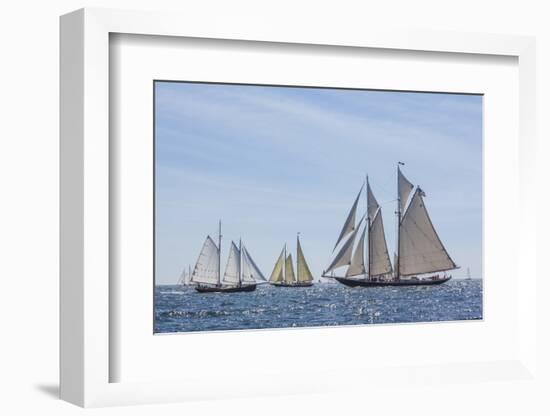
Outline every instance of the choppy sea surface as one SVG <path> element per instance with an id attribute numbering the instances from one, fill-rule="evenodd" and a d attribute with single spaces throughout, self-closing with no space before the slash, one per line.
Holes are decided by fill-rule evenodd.
<path id="1" fill-rule="evenodd" d="M 164 285 L 155 287 L 155 333 L 226 330 L 325 326 L 442 321 L 482 319 L 482 279 L 467 280 L 453 280 L 441 285 L 429 286 L 352 288 L 336 283 L 320 283 L 306 288 L 294 288 L 259 285 L 255 292 L 227 293 L 197 293 L 192 286 L 185 287 Z"/>

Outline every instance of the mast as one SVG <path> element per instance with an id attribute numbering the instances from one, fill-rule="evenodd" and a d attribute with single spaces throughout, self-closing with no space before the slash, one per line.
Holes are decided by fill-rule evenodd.
<path id="1" fill-rule="evenodd" d="M 287 252 L 286 244 L 285 242 L 284 249 L 284 254 L 283 271 L 283 282 L 286 282 L 286 270 Z"/>
<path id="2" fill-rule="evenodd" d="M 299 275 L 300 269 L 298 266 L 298 259 L 299 259 L 298 255 L 299 237 L 300 232 L 297 232 L 297 243 L 296 250 L 297 248 L 296 257 L 297 261 L 296 274 L 296 282 L 299 282 Z"/>
<path id="3" fill-rule="evenodd" d="M 400 274 L 400 269 L 399 265 L 400 261 L 400 237 L 401 215 L 401 202 L 399 184 L 399 165 L 405 165 L 401 162 L 398 162 L 397 169 L 397 213 L 396 211 L 397 219 L 397 255 L 395 269 L 396 270 L 395 277 L 398 281 Z"/>
<path id="4" fill-rule="evenodd" d="M 239 286 L 243 285 L 242 284 L 242 240 L 240 237 L 239 242 L 239 273 L 238 271 Z"/>
<path id="5" fill-rule="evenodd" d="M 366 175 L 366 190 L 365 195 L 366 193 L 367 207 L 367 230 L 368 234 L 367 241 L 368 260 L 367 269 L 367 280 L 370 280 L 371 276 L 371 223 L 371 219 L 369 213 L 368 199 L 369 187 L 368 175 Z"/>
<path id="6" fill-rule="evenodd" d="M 218 253 L 218 281 L 217 285 L 220 286 L 221 286 L 221 242 L 222 238 L 221 229 L 221 218 L 219 221 L 219 226 Z"/>

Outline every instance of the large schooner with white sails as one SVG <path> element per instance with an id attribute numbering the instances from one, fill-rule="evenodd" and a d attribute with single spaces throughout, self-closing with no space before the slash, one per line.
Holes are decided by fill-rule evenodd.
<path id="1" fill-rule="evenodd" d="M 452 278 L 445 273 L 442 277 L 438 274 L 426 275 L 450 270 L 458 268 L 443 245 L 429 217 L 423 198 L 425 194 L 421 188 L 417 187 L 408 205 L 407 203 L 414 186 L 402 173 L 399 166 L 404 163 L 399 162 L 397 168 L 397 209 L 396 213 L 397 229 L 397 247 L 392 268 L 385 236 L 381 208 L 372 191 L 367 177 L 354 202 L 333 250 L 339 249 L 328 267 L 323 273 L 323 277 L 333 278 L 343 284 L 351 287 L 432 285 L 445 283 Z M 356 224 L 358 204 L 362 190 L 366 188 L 366 211 Z M 345 270 L 345 274 L 341 276 L 335 275 L 336 270 Z M 359 241 L 355 244 L 360 229 Z"/>
<path id="2" fill-rule="evenodd" d="M 310 270 L 302 250 L 298 232 L 297 239 L 297 254 L 296 275 L 294 272 L 293 262 L 291 253 L 287 255 L 286 243 L 283 249 L 275 264 L 273 271 L 269 280 L 269 283 L 275 286 L 282 287 L 308 287 L 313 285 L 313 276 Z"/>
<path id="3" fill-rule="evenodd" d="M 209 235 L 207 236 L 192 274 L 190 281 L 196 284 L 195 288 L 199 293 L 218 292 L 250 292 L 256 289 L 257 284 L 267 283 L 265 278 L 252 258 L 250 254 L 240 240 L 238 247 L 232 240 L 225 270 L 222 278 L 221 271 L 221 220 L 219 225 L 218 246 Z"/>

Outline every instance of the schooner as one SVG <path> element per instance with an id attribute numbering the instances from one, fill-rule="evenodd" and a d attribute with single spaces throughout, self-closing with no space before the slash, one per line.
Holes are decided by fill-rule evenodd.
<path id="1" fill-rule="evenodd" d="M 333 278 L 339 282 L 350 287 L 363 286 L 401 286 L 442 284 L 450 280 L 451 276 L 436 274 L 419 278 L 418 276 L 450 270 L 458 268 L 443 245 L 430 219 L 423 199 L 426 195 L 418 185 L 408 205 L 407 203 L 414 186 L 402 173 L 399 166 L 404 163 L 399 162 L 397 168 L 397 209 L 396 213 L 397 229 L 397 247 L 392 268 L 386 241 L 381 208 L 372 191 L 367 177 L 354 202 L 335 245 L 333 252 L 340 246 L 339 250 L 328 267 L 323 273 L 323 277 Z M 356 224 L 357 207 L 364 188 L 366 195 L 366 211 Z M 343 276 L 334 275 L 335 270 L 345 267 L 347 268 Z M 354 251 L 354 243 L 362 227 L 362 229 Z M 365 253 L 367 260 L 365 265 Z"/>
<path id="2" fill-rule="evenodd" d="M 190 279 L 191 279 L 192 274 L 191 273 L 191 265 L 189 265 L 188 268 L 183 270 L 178 280 L 177 285 L 180 286 L 188 286 L 193 284 Z"/>
<path id="3" fill-rule="evenodd" d="M 248 292 L 256 290 L 256 284 L 267 283 L 265 278 L 253 260 L 250 254 L 240 240 L 238 246 L 232 241 L 230 246 L 228 258 L 223 278 L 221 274 L 221 220 L 219 223 L 218 246 L 209 235 L 207 236 L 193 271 L 190 281 L 196 284 L 195 288 L 199 293 L 216 292 Z"/>
<path id="4" fill-rule="evenodd" d="M 287 253 L 286 243 L 283 249 L 275 264 L 273 271 L 269 280 L 269 283 L 275 286 L 282 287 L 307 287 L 313 285 L 313 276 L 309 268 L 302 250 L 298 232 L 297 239 L 297 260 L 296 275 L 294 272 L 292 255 Z"/>

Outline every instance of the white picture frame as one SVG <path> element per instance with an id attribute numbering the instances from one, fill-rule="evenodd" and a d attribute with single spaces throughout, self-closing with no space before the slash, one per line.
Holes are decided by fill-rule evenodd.
<path id="1" fill-rule="evenodd" d="M 197 373 L 178 379 L 151 377 L 146 381 L 113 381 L 112 367 L 122 358 L 112 344 L 118 326 L 110 323 L 117 308 L 115 293 L 117 289 L 109 278 L 117 264 L 109 245 L 113 234 L 112 202 L 114 198 L 111 174 L 117 169 L 110 147 L 109 101 L 111 92 L 109 73 L 110 34 L 118 34 L 274 42 L 292 44 L 433 52 L 444 54 L 498 55 L 517 58 L 519 93 L 519 142 L 517 210 L 521 221 L 514 248 L 522 274 L 522 283 L 517 289 L 517 308 L 514 312 L 517 323 L 516 346 L 497 360 L 489 360 L 485 357 L 467 362 L 416 363 L 413 377 L 408 377 L 412 367 L 394 368 L 369 366 L 367 370 L 343 365 L 315 371 L 298 370 L 292 373 L 284 369 L 279 372 L 267 372 L 263 375 L 274 385 L 287 385 L 287 390 L 278 390 L 275 394 L 317 391 L 339 391 L 365 382 L 377 387 L 379 381 L 391 377 L 404 380 L 398 389 L 405 390 L 418 383 L 461 381 L 476 383 L 486 380 L 531 380 L 536 374 L 536 247 L 535 242 L 536 216 L 522 214 L 534 212 L 535 130 L 535 40 L 528 37 L 473 34 L 383 32 L 363 30 L 344 32 L 305 32 L 297 28 L 280 28 L 274 23 L 256 21 L 240 25 L 237 32 L 231 23 L 221 20 L 206 26 L 186 15 L 97 9 L 83 9 L 61 17 L 61 351 L 61 398 L 81 406 L 99 406 L 273 394 L 269 383 L 245 383 L 225 390 L 223 378 L 216 384 L 205 375 L 201 380 Z M 350 328 L 346 334 L 325 328 L 325 337 L 354 337 L 357 332 Z M 291 336 L 306 341 L 319 336 L 319 332 L 296 331 Z M 163 343 L 175 343 L 165 336 Z"/>

